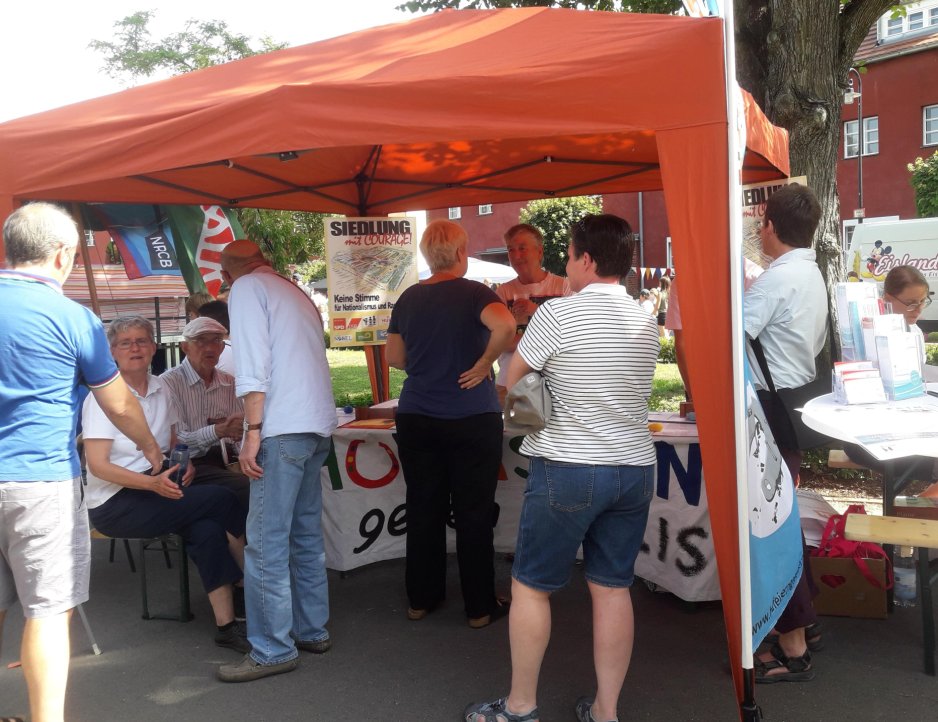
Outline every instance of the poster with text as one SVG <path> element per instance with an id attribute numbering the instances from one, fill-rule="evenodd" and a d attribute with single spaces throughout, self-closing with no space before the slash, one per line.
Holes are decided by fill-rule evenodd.
<path id="1" fill-rule="evenodd" d="M 743 250 L 746 257 L 764 269 L 773 261 L 762 253 L 760 235 L 759 230 L 763 220 L 766 200 L 773 193 L 786 185 L 794 184 L 807 185 L 806 175 L 791 178 L 751 184 L 742 186 L 743 230 Z"/>
<path id="2" fill-rule="evenodd" d="M 385 343 L 392 309 L 403 291 L 418 280 L 416 257 L 418 249 L 415 233 L 416 219 L 411 217 L 351 218 L 338 217 L 327 220 L 325 229 L 330 336 L 332 347 L 371 345 Z"/>

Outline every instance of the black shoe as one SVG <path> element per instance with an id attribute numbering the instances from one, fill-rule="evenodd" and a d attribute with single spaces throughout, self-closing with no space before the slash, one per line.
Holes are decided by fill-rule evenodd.
<path id="1" fill-rule="evenodd" d="M 246 629 L 242 623 L 235 622 L 232 626 L 223 631 L 218 631 L 214 638 L 215 644 L 218 646 L 232 649 L 246 655 L 251 651 L 251 645 L 246 638 Z"/>
<path id="2" fill-rule="evenodd" d="M 331 638 L 328 637 L 322 640 L 312 641 L 304 641 L 296 640 L 295 642 L 297 649 L 316 654 L 324 654 L 330 650 L 332 646 Z"/>

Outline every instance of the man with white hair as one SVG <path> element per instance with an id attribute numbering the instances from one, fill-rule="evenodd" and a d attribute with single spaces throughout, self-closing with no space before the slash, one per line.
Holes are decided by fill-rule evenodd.
<path id="1" fill-rule="evenodd" d="M 50 203 L 33 203 L 15 210 L 2 226 L 7 268 L 0 271 L 0 631 L 8 608 L 19 598 L 26 619 L 21 652 L 33 722 L 63 721 L 70 652 L 69 622 L 73 608 L 87 600 L 90 568 L 90 533 L 75 439 L 80 383 L 88 386 L 107 417 L 140 448 L 153 467 L 159 469 L 164 457 L 146 422 L 140 406 L 117 370 L 100 320 L 88 310 L 63 296 L 62 286 L 72 269 L 79 239 L 76 225 L 66 213 Z"/>
<path id="2" fill-rule="evenodd" d="M 243 509 L 247 511 L 250 493 L 250 481 L 245 474 L 227 469 L 228 463 L 235 461 L 232 442 L 241 438 L 244 415 L 241 401 L 236 397 L 234 377 L 217 368 L 228 330 L 221 323 L 209 317 L 197 317 L 183 328 L 181 347 L 186 356 L 181 364 L 163 373 L 161 379 L 169 391 L 176 407 L 178 420 L 177 431 L 178 441 L 189 446 L 191 460 L 196 471 L 192 484 L 213 484 L 225 486 L 236 494 Z"/>
<path id="3" fill-rule="evenodd" d="M 499 370 L 496 379 L 496 389 L 499 395 L 499 400 L 503 402 L 507 390 L 505 380 L 508 368 L 528 323 L 540 304 L 551 298 L 570 295 L 571 291 L 566 279 L 549 272 L 543 268 L 543 236 L 540 230 L 529 224 L 516 224 L 508 229 L 504 235 L 511 267 L 518 274 L 517 278 L 502 284 L 496 289 L 496 293 L 508 306 L 516 320 L 516 334 L 509 347 L 498 359 Z"/>

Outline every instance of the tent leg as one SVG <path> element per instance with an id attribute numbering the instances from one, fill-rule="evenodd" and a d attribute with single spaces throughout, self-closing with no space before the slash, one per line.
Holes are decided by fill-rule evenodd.
<path id="1" fill-rule="evenodd" d="M 762 722 L 763 718 L 762 711 L 755 700 L 754 693 L 754 670 L 743 668 L 743 680 L 744 698 L 740 706 L 740 719 L 744 722 Z"/>

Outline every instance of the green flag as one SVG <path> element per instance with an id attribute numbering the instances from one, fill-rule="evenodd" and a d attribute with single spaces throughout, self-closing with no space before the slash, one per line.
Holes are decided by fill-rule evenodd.
<path id="1" fill-rule="evenodd" d="M 190 293 L 207 291 L 213 298 L 217 296 L 223 281 L 221 274 L 221 253 L 225 246 L 233 240 L 245 238 L 235 210 L 218 206 L 188 206 L 174 205 L 162 207 L 170 222 L 176 242 L 176 253 L 180 268 Z"/>

